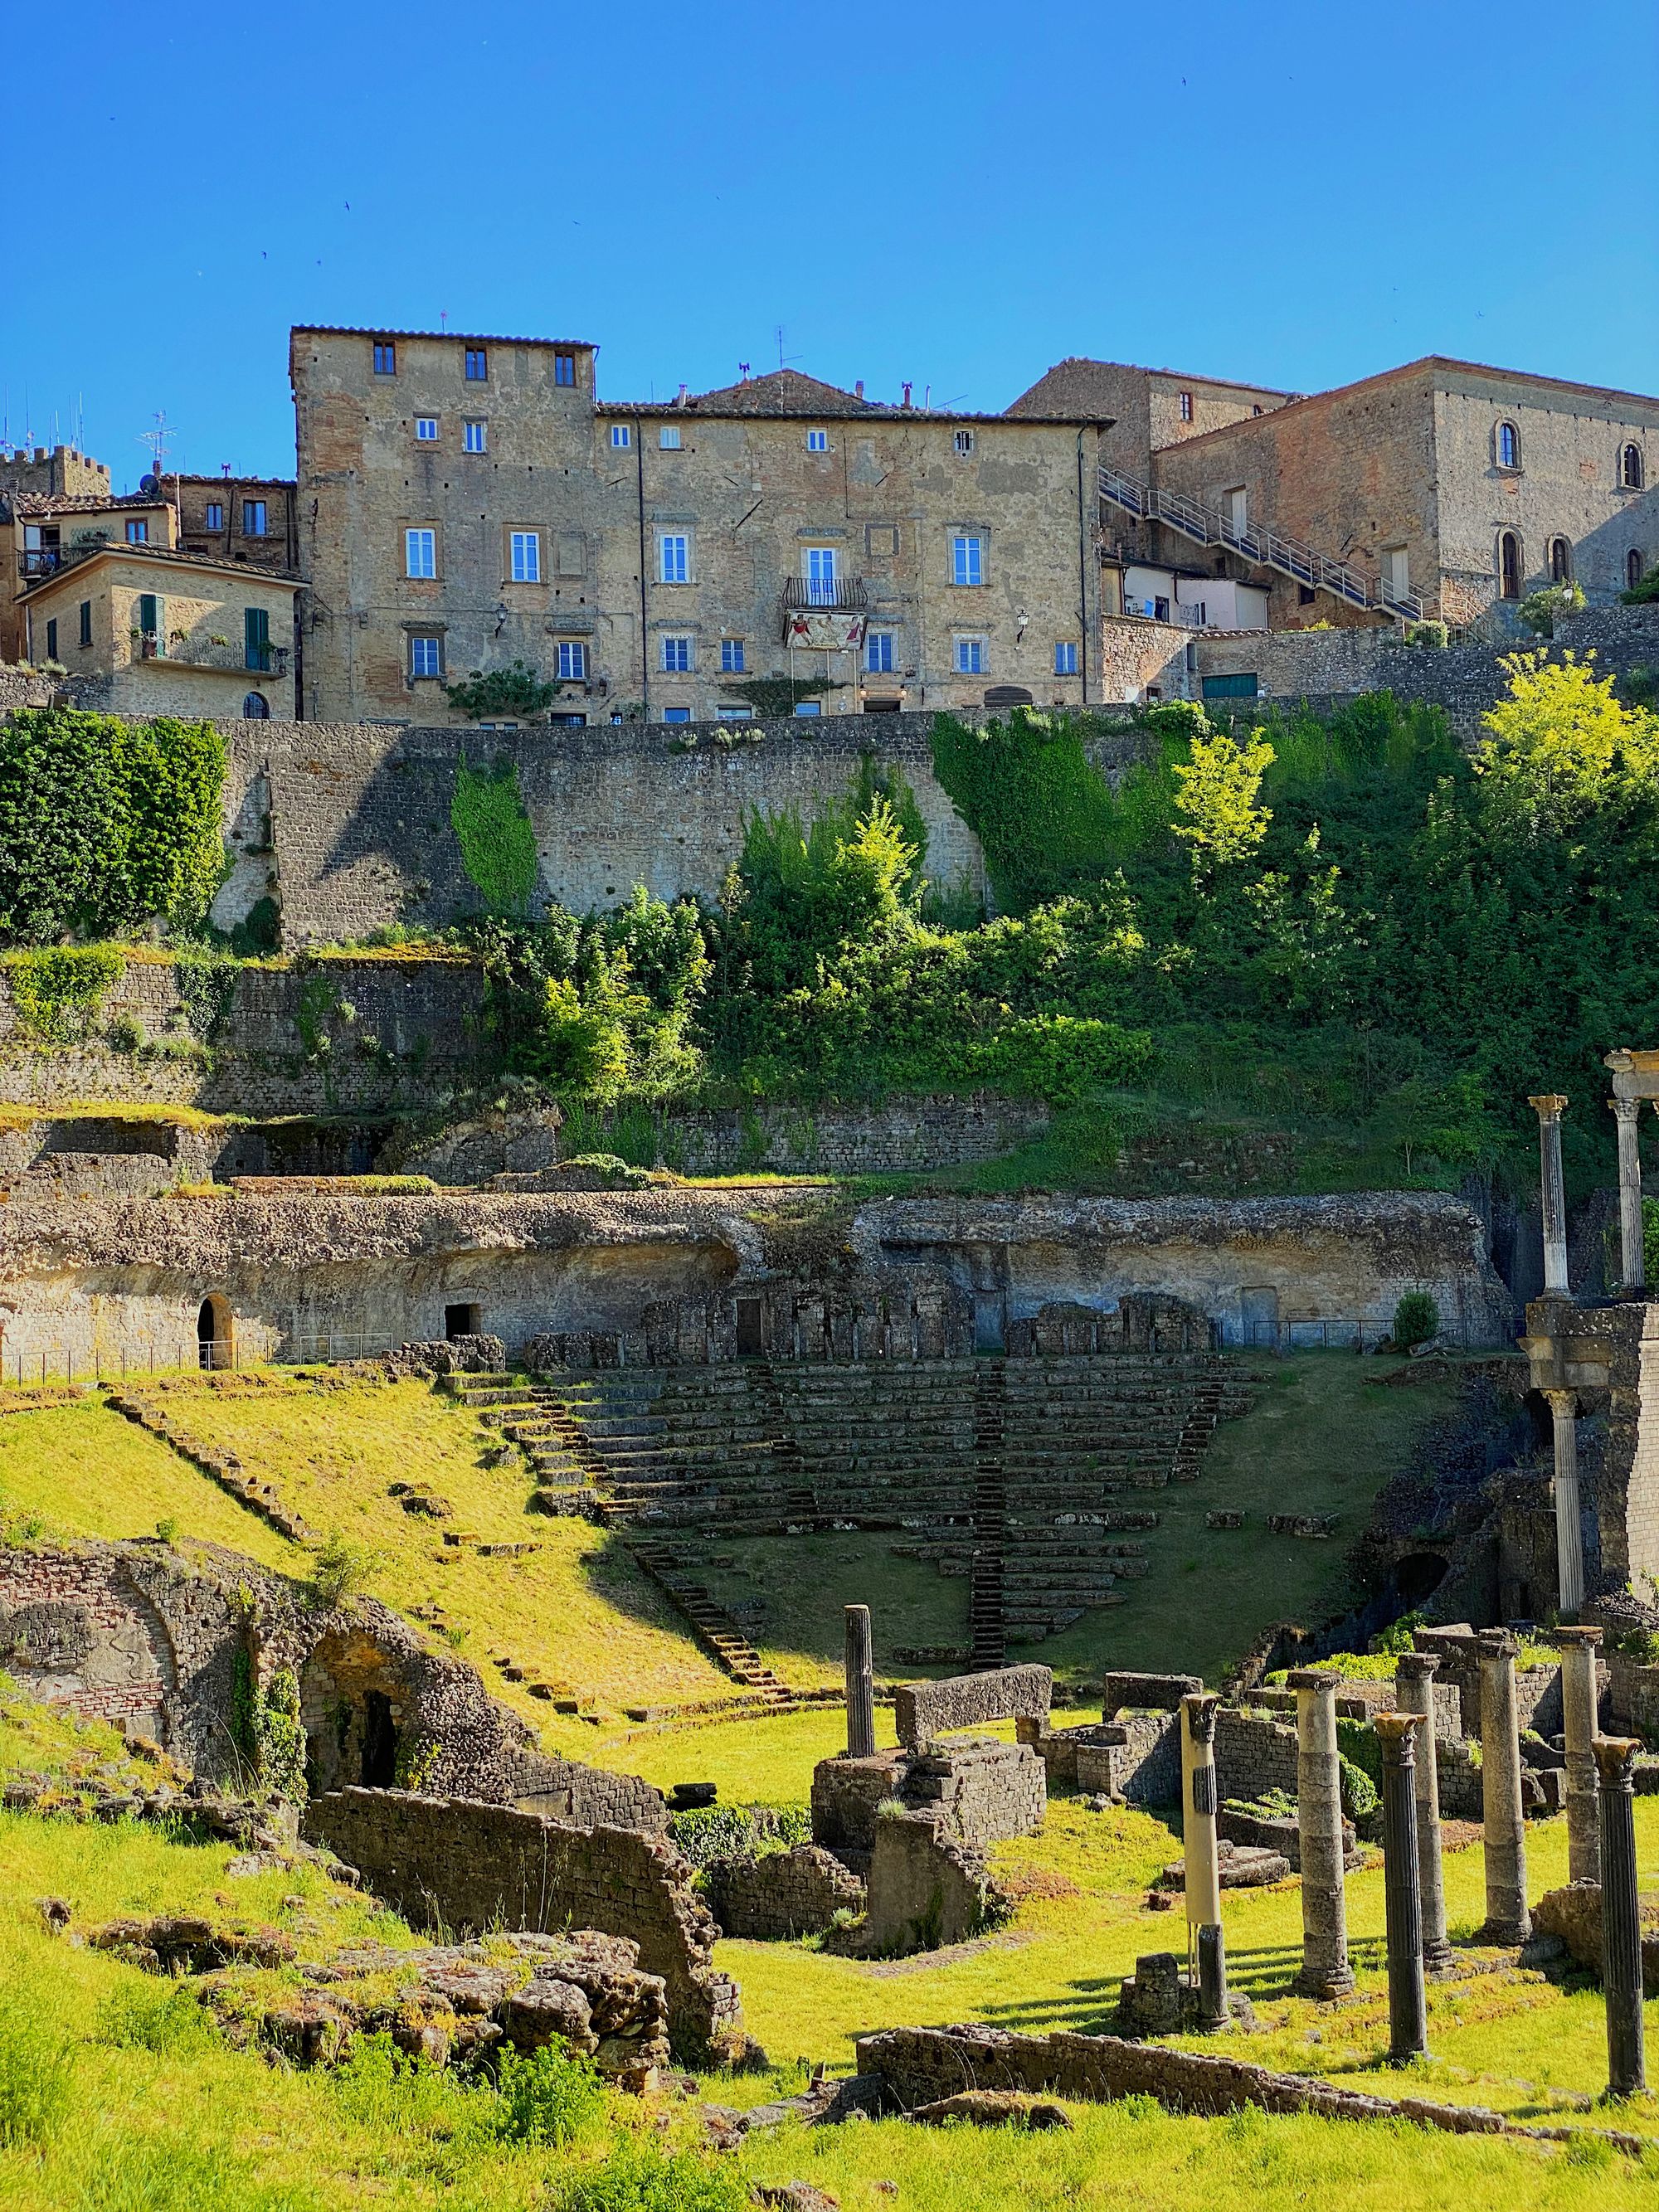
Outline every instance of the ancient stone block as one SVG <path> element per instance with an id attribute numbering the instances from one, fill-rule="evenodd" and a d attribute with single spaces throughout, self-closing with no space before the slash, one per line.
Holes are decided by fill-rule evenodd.
<path id="1" fill-rule="evenodd" d="M 950 1731 L 1027 1715 L 1047 1715 L 1052 1705 L 1053 1671 L 1043 1665 L 1026 1664 L 899 1686 L 895 1692 L 895 1726 L 902 1746 L 913 1749 L 924 1747 L 936 1736 Z"/>

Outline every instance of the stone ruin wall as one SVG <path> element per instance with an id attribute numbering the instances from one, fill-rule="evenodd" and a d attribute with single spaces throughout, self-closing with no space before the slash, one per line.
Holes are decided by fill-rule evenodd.
<path id="1" fill-rule="evenodd" d="M 496 1928 L 556 1933 L 572 1927 L 628 1937 L 639 1943 L 641 1969 L 662 1977 L 666 1985 L 671 2033 L 687 2057 L 718 2051 L 734 2039 L 741 2022 L 737 1985 L 711 1966 L 716 1925 L 691 1887 L 692 1869 L 665 1839 L 619 1829 L 567 1826 L 532 1812 L 400 1791 L 352 1789 L 313 1800 L 305 1811 L 302 1832 L 356 1868 L 374 1893 L 417 1924 L 434 1923 L 476 1936 Z"/>
<path id="2" fill-rule="evenodd" d="M 861 1208 L 852 1224 L 853 1271 L 847 1281 L 810 1282 L 790 1274 L 787 1241 L 770 1246 L 765 1221 L 776 1194 L 679 1191 L 384 1197 L 300 1189 L 291 1193 L 66 1203 L 0 1210 L 0 1359 L 8 1376 L 194 1364 L 198 1309 L 210 1294 L 228 1302 L 238 1358 L 353 1357 L 445 1335 L 447 1307 L 477 1305 L 481 1328 L 555 1366 L 589 1364 L 604 1356 L 635 1364 L 734 1355 L 738 1295 L 761 1299 L 771 1356 L 852 1358 L 855 1308 L 878 1316 L 891 1355 L 939 1358 L 970 1351 L 984 1323 L 992 1345 L 1066 1307 L 1120 1318 L 1146 1295 L 1183 1302 L 1237 1341 L 1245 1286 L 1274 1285 L 1284 1319 L 1384 1329 L 1405 1290 L 1430 1289 L 1449 1328 L 1474 1346 L 1505 1342 L 1510 1301 L 1486 1258 L 1474 1210 L 1437 1194 L 1245 1200 L 887 1200 Z"/>

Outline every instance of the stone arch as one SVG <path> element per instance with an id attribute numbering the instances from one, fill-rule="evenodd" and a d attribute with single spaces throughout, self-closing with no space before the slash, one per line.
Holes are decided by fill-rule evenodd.
<path id="1" fill-rule="evenodd" d="M 1523 566 L 1520 537 L 1516 531 L 1506 529 L 1499 532 L 1498 549 L 1498 562 L 1499 596 L 1505 600 L 1518 600 L 1523 594 Z"/>
<path id="2" fill-rule="evenodd" d="M 270 719 L 270 708 L 268 701 L 264 694 L 256 690 L 249 691 L 245 696 L 242 705 L 241 718 L 252 720 L 263 720 Z"/>
<path id="3" fill-rule="evenodd" d="M 307 1742 L 307 1779 L 313 1795 L 350 1786 L 392 1787 L 408 1734 L 407 1690 L 395 1662 L 366 1629 L 356 1625 L 331 1631 L 312 1649 L 300 1673 L 301 1717 Z"/>
<path id="4" fill-rule="evenodd" d="M 1634 441 L 1628 441 L 1621 448 L 1620 464 L 1620 483 L 1622 489 L 1640 490 L 1644 485 L 1644 459 L 1641 447 Z"/>
<path id="5" fill-rule="evenodd" d="M 233 1366 L 234 1357 L 234 1316 L 228 1302 L 221 1293 L 209 1293 L 202 1301 L 198 1311 L 197 1331 L 199 1364 L 205 1370 L 218 1370 Z"/>
<path id="6" fill-rule="evenodd" d="M 1411 1611 L 1420 1606 L 1443 1581 L 1448 1571 L 1448 1561 L 1441 1555 L 1426 1552 L 1415 1552 L 1402 1557 L 1396 1564 L 1394 1577 L 1395 1594 L 1403 1610 Z"/>

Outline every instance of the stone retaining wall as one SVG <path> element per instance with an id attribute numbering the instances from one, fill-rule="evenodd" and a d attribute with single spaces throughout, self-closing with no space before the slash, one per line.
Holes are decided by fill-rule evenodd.
<path id="1" fill-rule="evenodd" d="M 829 1929 L 838 1911 L 862 1914 L 866 1900 L 865 1884 L 826 1848 L 807 1843 L 787 1851 L 717 1859 L 707 1869 L 707 1893 L 711 1911 L 726 1936 L 753 1940 L 783 1940 Z"/>
<path id="2" fill-rule="evenodd" d="M 716 2055 L 732 2044 L 741 2021 L 737 1986 L 711 1966 L 716 1925 L 691 1887 L 692 1868 L 666 1840 L 604 1826 L 572 1826 L 517 1808 L 354 1787 L 313 1800 L 306 1808 L 302 1832 L 358 1869 L 368 1887 L 411 1920 L 478 1934 L 496 1928 L 555 1933 L 573 1926 L 628 1937 L 639 1943 L 641 1969 L 663 1977 L 676 2049 L 688 2057 Z"/>

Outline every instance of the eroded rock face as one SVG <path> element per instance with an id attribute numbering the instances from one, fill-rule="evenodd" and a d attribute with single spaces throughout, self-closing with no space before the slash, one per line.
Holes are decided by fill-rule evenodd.
<path id="1" fill-rule="evenodd" d="M 592 1931 L 498 1936 L 479 1942 L 410 1949 L 362 1942 L 320 1957 L 306 1957 L 297 1939 L 279 1929 L 182 1915 L 120 1918 L 88 1931 L 88 1942 L 152 1972 L 194 1977 L 199 1998 L 232 2041 L 267 2048 L 290 2063 L 307 2067 L 337 2063 L 359 2033 L 388 2033 L 398 2047 L 441 2066 L 503 2044 L 526 2054 L 554 2045 L 592 2058 L 601 2073 L 626 2087 L 643 2087 L 669 2055 L 667 1996 L 663 1978 L 640 1971 L 637 1942 Z M 266 1975 L 277 1967 L 295 1970 L 305 1988 Z"/>

